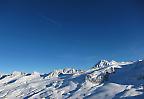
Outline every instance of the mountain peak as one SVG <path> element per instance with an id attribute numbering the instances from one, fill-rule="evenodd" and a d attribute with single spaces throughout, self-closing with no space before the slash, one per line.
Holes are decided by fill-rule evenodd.
<path id="1" fill-rule="evenodd" d="M 66 68 L 64 69 L 56 70 L 48 74 L 48 78 L 58 77 L 60 73 L 61 74 L 73 74 L 71 75 L 76 74 L 80 74 L 84 71 L 81 70 L 78 70 L 70 68 Z"/>
<path id="2" fill-rule="evenodd" d="M 1 86 L 0 98 L 5 99 L 22 98 L 26 99 L 29 98 L 31 99 L 40 98 L 67 99 L 71 98 L 74 99 L 78 97 L 82 98 L 97 99 L 97 98 L 102 99 L 118 99 L 121 97 L 127 98 L 128 97 L 132 97 L 135 95 L 139 96 L 144 95 L 143 89 L 144 90 L 143 84 L 144 82 L 144 60 L 140 60 L 133 62 L 117 62 L 113 60 L 110 61 L 106 60 L 101 60 L 95 65 L 94 69 L 84 70 L 86 71 L 68 68 L 57 70 L 54 71 L 48 74 L 41 75 L 41 74 L 37 72 L 33 72 L 32 74 L 28 74 L 20 72 L 15 71 L 10 75 L 4 75 L 0 76 L 0 88 Z M 142 98 L 137 98 L 140 99 L 144 99 Z"/>
<path id="3" fill-rule="evenodd" d="M 98 69 L 102 68 L 116 64 L 117 64 L 117 62 L 113 60 L 111 61 L 105 60 L 101 60 L 92 68 L 100 68 Z"/>

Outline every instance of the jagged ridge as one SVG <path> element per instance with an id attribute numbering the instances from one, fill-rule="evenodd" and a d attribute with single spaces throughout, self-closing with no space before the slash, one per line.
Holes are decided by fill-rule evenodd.
<path id="1" fill-rule="evenodd" d="M 77 70 L 68 68 L 66 69 L 57 70 L 48 74 L 41 74 L 37 72 L 30 74 L 19 72 L 13 72 L 12 74 L 8 75 L 1 75 L 0 78 L 0 99 L 5 99 L 3 98 L 12 99 L 17 99 L 25 98 L 23 99 L 31 98 L 29 99 L 39 98 L 43 98 L 50 99 L 48 98 L 61 99 L 65 99 L 69 98 L 74 99 L 78 98 L 105 99 L 117 99 L 121 97 L 125 98 L 128 97 L 143 97 L 144 72 L 144 62 L 143 60 L 134 62 L 118 62 L 114 61 L 100 60 L 95 66 L 90 69 L 86 71 L 81 70 Z"/>

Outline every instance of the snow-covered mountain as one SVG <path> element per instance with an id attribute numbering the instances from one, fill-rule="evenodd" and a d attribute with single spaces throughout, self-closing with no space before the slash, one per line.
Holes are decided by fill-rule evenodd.
<path id="1" fill-rule="evenodd" d="M 69 69 L 70 68 L 66 69 L 57 70 L 48 74 L 42 74 L 35 72 L 31 74 L 24 73 L 20 72 L 13 72 L 12 74 L 8 75 L 0 75 L 0 99 L 84 99 L 126 99 L 144 99 L 144 60 L 141 60 L 133 62 L 118 62 L 114 61 L 100 60 L 96 65 L 85 71 L 81 70 Z"/>

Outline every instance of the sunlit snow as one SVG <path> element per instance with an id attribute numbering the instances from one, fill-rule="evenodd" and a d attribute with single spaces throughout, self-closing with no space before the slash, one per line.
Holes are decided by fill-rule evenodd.
<path id="1" fill-rule="evenodd" d="M 101 61 L 97 63 L 94 67 L 90 67 L 90 69 L 85 71 L 81 70 L 70 69 L 68 68 L 54 71 L 48 74 L 41 74 L 37 72 L 30 74 L 20 72 L 16 72 L 16 71 L 9 75 L 4 75 L 4 74 L 0 76 L 0 99 L 84 99 L 126 99 L 144 99 L 144 62 L 143 60 L 132 62 L 119 62 L 113 61 L 101 60 Z"/>

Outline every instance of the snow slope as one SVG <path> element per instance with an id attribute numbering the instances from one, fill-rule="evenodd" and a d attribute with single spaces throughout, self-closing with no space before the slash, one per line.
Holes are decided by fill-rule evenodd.
<path id="1" fill-rule="evenodd" d="M 82 70 L 68 69 L 70 68 L 66 69 L 57 70 L 48 74 L 40 74 L 36 72 L 30 74 L 19 72 L 13 72 L 12 74 L 8 75 L 0 75 L 0 99 L 126 99 L 144 99 L 144 61 L 142 60 L 134 62 L 119 62 L 113 61 L 101 60 L 93 67 L 88 70 L 84 71 Z"/>

